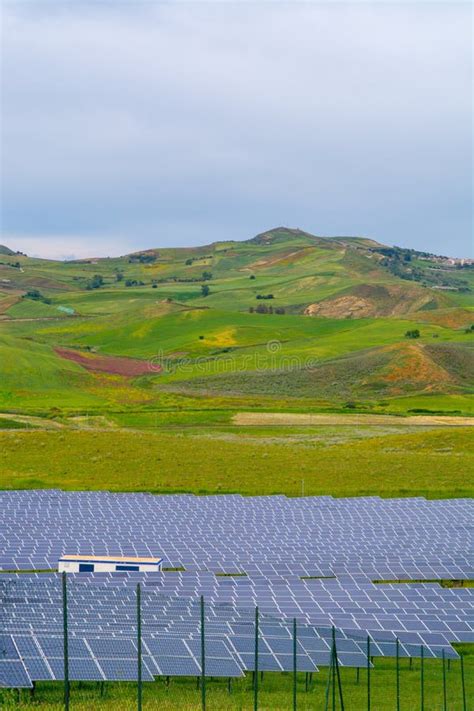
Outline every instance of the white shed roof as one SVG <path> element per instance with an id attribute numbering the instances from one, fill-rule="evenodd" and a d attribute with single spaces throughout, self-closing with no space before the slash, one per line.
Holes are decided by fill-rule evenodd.
<path id="1" fill-rule="evenodd" d="M 93 555 L 81 554 L 75 554 L 69 555 L 65 554 L 59 559 L 63 561 L 67 560 L 72 561 L 85 561 L 118 562 L 128 562 L 143 563 L 156 564 L 161 562 L 163 558 L 157 557 L 144 557 L 122 556 Z"/>

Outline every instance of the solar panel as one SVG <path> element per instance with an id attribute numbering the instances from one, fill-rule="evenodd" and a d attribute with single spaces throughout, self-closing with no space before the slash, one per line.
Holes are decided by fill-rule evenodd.
<path id="1" fill-rule="evenodd" d="M 74 662 L 74 674 L 85 674 L 87 678 L 110 678 L 136 673 L 136 582 L 142 581 L 142 618 L 144 665 L 150 678 L 172 668 L 191 669 L 194 676 L 200 662 L 200 594 L 206 597 L 206 657 L 217 660 L 215 676 L 253 669 L 254 607 L 259 605 L 262 668 L 282 670 L 292 657 L 292 617 L 298 620 L 298 662 L 327 665 L 333 625 L 337 628 L 338 654 L 342 665 L 363 666 L 367 633 L 373 640 L 373 655 L 393 655 L 395 638 L 399 637 L 399 654 L 412 657 L 423 644 L 425 656 L 455 658 L 451 643 L 474 641 L 474 597 L 472 589 L 459 587 L 445 588 L 433 583 L 375 585 L 374 580 L 472 578 L 471 548 L 473 503 L 466 499 L 439 501 L 361 497 L 357 499 L 263 497 L 124 494 L 62 491 L 0 492 L 0 569 L 55 568 L 60 555 L 87 552 L 95 555 L 162 556 L 166 567 L 179 567 L 185 570 L 146 574 L 123 573 L 68 576 L 69 653 Z M 24 671 L 31 678 L 60 678 L 63 673 L 62 607 L 60 579 L 55 574 L 2 574 L 0 584 L 5 635 L 0 635 L 0 660 L 14 662 L 24 658 Z"/>
<path id="2" fill-rule="evenodd" d="M 200 675 L 201 671 L 200 667 L 192 657 L 186 657 L 159 655 L 161 656 L 155 656 L 156 663 L 159 670 L 159 674 L 163 676 L 196 676 Z"/>
<path id="3" fill-rule="evenodd" d="M 110 680 L 115 680 L 136 681 L 138 677 L 137 659 L 127 659 L 119 657 L 113 658 L 100 658 L 98 661 L 105 679 Z M 142 664 L 142 679 L 145 681 L 152 681 L 153 677 L 146 667 Z"/>
<path id="4" fill-rule="evenodd" d="M 0 659 L 0 687 L 27 688 L 32 686 L 31 680 L 21 660 Z"/>

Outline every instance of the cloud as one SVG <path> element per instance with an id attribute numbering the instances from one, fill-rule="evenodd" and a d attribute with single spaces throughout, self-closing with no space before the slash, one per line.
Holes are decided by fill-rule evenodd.
<path id="1" fill-rule="evenodd" d="M 369 234 L 381 240 L 444 252 L 467 253 L 471 231 L 471 142 L 470 9 L 466 4 L 385 4 L 199 3 L 194 4 L 47 2 L 8 2 L 3 9 L 3 232 L 37 240 L 43 253 L 56 240 L 77 245 L 63 252 L 82 252 L 81 243 L 121 252 L 148 246 L 194 244 L 228 237 L 245 238 L 276 224 L 296 225 L 321 234 Z"/>

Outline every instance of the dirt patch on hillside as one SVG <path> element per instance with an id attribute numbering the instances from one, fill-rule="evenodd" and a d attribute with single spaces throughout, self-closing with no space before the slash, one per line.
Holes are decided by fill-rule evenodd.
<path id="1" fill-rule="evenodd" d="M 474 367 L 474 343 L 459 344 L 451 343 L 440 344 L 425 344 L 424 350 L 432 360 L 437 365 L 450 373 L 451 377 L 460 385 L 472 386 Z"/>
<path id="2" fill-rule="evenodd" d="M 10 294 L 0 299 L 0 316 L 6 314 L 9 309 L 21 300 L 21 296 L 22 292 L 15 294 Z"/>
<path id="3" fill-rule="evenodd" d="M 90 353 L 86 353 L 70 349 L 57 347 L 54 351 L 60 356 L 74 362 L 93 372 L 100 372 L 128 377 L 136 377 L 141 375 L 159 372 L 162 368 L 154 363 L 152 368 L 148 361 L 123 357 L 100 355 Z"/>
<path id="4" fill-rule="evenodd" d="M 277 413 L 240 412 L 236 414 L 232 419 L 233 424 L 244 426 L 251 425 L 275 425 L 288 426 L 295 425 L 299 426 L 304 425 L 367 425 L 440 426 L 474 426 L 474 418 L 446 416 L 425 416 L 401 417 L 386 415 L 324 414 Z"/>
<path id="5" fill-rule="evenodd" d="M 362 318 L 388 316 L 401 316 L 418 311 L 436 309 L 444 305 L 441 299 L 425 290 L 407 286 L 375 284 L 360 284 L 340 294 L 310 305 L 304 311 L 305 315 L 333 318 Z"/>
<path id="6" fill-rule="evenodd" d="M 313 245 L 308 247 L 303 247 L 297 250 L 285 250 L 275 255 L 264 258 L 252 263 L 246 268 L 247 270 L 262 267 L 270 267 L 276 265 L 284 265 L 296 262 L 310 254 L 316 249 Z"/>
<path id="7" fill-rule="evenodd" d="M 385 375 L 385 381 L 391 383 L 400 383 L 404 386 L 408 381 L 412 387 L 418 384 L 426 391 L 433 390 L 439 390 L 441 384 L 453 383 L 457 381 L 446 368 L 439 365 L 433 360 L 423 346 L 412 344 L 397 344 L 394 346 L 390 346 L 385 349 L 395 356 Z"/>
<path id="8" fill-rule="evenodd" d="M 474 321 L 474 314 L 466 309 L 460 308 L 453 308 L 449 309 L 441 309 L 430 311 L 422 310 L 417 315 L 417 319 L 441 326 L 451 328 L 465 328 L 470 326 Z"/>

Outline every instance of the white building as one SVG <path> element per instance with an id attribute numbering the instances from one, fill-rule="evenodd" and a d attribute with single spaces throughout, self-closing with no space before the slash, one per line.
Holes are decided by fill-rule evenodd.
<path id="1" fill-rule="evenodd" d="M 162 566 L 162 558 L 156 557 L 132 557 L 110 556 L 78 555 L 64 555 L 59 559 L 58 566 L 58 571 L 70 573 L 85 572 L 119 572 L 123 571 L 142 572 L 155 572 L 161 570 Z"/>

